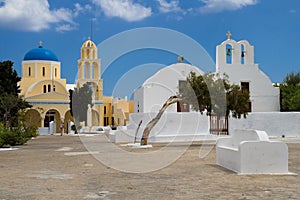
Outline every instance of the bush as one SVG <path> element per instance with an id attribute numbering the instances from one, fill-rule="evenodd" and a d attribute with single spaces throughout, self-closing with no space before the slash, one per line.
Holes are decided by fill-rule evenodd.
<path id="1" fill-rule="evenodd" d="M 19 127 L 7 128 L 0 123 L 0 147 L 2 147 L 6 145 L 13 146 L 18 145 L 22 145 L 24 144 L 33 137 L 36 137 L 37 135 L 37 128 L 35 127 L 22 127 L 24 126 Z"/>
<path id="2" fill-rule="evenodd" d="M 3 147 L 4 145 L 4 141 L 1 136 L 0 134 L 0 147 Z"/>

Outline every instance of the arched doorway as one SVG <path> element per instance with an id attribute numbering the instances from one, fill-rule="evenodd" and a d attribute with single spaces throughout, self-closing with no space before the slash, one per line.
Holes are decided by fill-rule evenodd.
<path id="1" fill-rule="evenodd" d="M 33 126 L 40 127 L 41 125 L 42 118 L 40 114 L 37 110 L 33 109 L 28 110 L 25 114 L 25 124 L 28 126 Z"/>
<path id="2" fill-rule="evenodd" d="M 57 110 L 53 109 L 51 109 L 47 111 L 45 115 L 44 122 L 44 127 L 49 127 L 50 122 L 53 121 L 55 122 L 56 126 L 56 132 L 60 132 L 60 128 L 59 130 L 61 119 L 60 114 Z"/>

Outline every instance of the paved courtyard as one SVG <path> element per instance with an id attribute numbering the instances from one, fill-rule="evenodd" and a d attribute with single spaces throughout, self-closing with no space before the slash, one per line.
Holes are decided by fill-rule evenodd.
<path id="1" fill-rule="evenodd" d="M 192 144 L 178 160 L 170 165 L 154 172 L 142 173 L 129 173 L 121 172 L 103 164 L 92 155 L 88 154 L 79 136 L 64 136 L 53 135 L 49 136 L 40 136 L 15 150 L 11 151 L 0 151 L 0 200 L 23 199 L 33 200 L 52 199 L 148 199 L 300 199 L 300 175 L 239 175 L 215 165 L 215 147 L 211 150 L 207 156 L 201 159 L 199 158 L 200 142 Z M 300 174 L 300 140 L 285 139 L 289 147 L 289 171 Z M 121 147 L 126 151 L 138 153 L 157 150 L 165 146 L 161 144 L 154 144 L 154 149 L 132 149 L 128 147 Z M 98 145 L 107 145 L 107 139 L 105 135 L 89 137 L 89 141 L 93 140 L 100 141 Z M 176 148 L 176 146 L 169 146 L 168 150 Z M 205 147 L 213 147 L 212 144 L 206 144 Z M 183 143 L 177 146 L 184 146 Z"/>

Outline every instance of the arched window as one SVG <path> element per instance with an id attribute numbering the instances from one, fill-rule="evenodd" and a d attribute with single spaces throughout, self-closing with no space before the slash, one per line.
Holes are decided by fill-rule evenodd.
<path id="1" fill-rule="evenodd" d="M 55 77 L 57 77 L 57 68 L 55 68 Z"/>
<path id="2" fill-rule="evenodd" d="M 30 78 L 31 74 L 31 67 L 29 67 L 28 70 L 28 75 Z"/>
<path id="3" fill-rule="evenodd" d="M 86 78 L 86 64 L 84 62 L 83 67 L 83 78 Z"/>
<path id="4" fill-rule="evenodd" d="M 56 89 L 55 85 L 53 85 L 53 91 L 57 90 Z"/>
<path id="5" fill-rule="evenodd" d="M 106 106 L 104 106 L 104 114 L 106 114 Z"/>
<path id="6" fill-rule="evenodd" d="M 47 91 L 47 86 L 45 85 L 43 85 L 43 93 L 46 93 Z"/>
<path id="7" fill-rule="evenodd" d="M 87 51 L 87 58 L 91 59 L 90 58 L 90 50 L 89 49 L 85 50 Z"/>
<path id="8" fill-rule="evenodd" d="M 245 55 L 246 51 L 245 53 L 245 48 L 244 44 L 241 44 L 241 64 L 245 64 Z"/>
<path id="9" fill-rule="evenodd" d="M 48 92 L 51 92 L 51 86 L 52 85 L 48 84 Z"/>
<path id="10" fill-rule="evenodd" d="M 45 67 L 43 67 L 42 70 L 42 76 L 45 76 Z"/>
<path id="11" fill-rule="evenodd" d="M 91 59 L 96 59 L 96 55 L 95 57 L 96 53 L 96 52 L 97 51 L 93 50 L 93 58 Z"/>
<path id="12" fill-rule="evenodd" d="M 94 72 L 95 74 L 95 64 L 94 63 L 93 62 L 92 67 L 91 71 L 92 69 L 91 74 L 91 78 L 94 79 L 95 77 Z"/>
<path id="13" fill-rule="evenodd" d="M 89 79 L 90 79 L 90 73 L 91 73 L 90 69 L 90 65 L 88 63 L 86 66 L 86 77 L 84 78 Z"/>
<path id="14" fill-rule="evenodd" d="M 90 65 L 85 63 L 84 66 L 84 77 L 85 79 L 89 79 L 90 77 Z"/>
<path id="15" fill-rule="evenodd" d="M 226 63 L 228 64 L 232 64 L 232 57 L 233 51 L 232 53 L 233 49 L 232 46 L 229 44 L 227 44 L 226 47 L 226 53 L 225 51 L 226 55 Z"/>

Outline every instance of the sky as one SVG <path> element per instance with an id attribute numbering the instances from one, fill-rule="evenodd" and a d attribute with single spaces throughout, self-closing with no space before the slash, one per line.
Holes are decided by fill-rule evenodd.
<path id="1" fill-rule="evenodd" d="M 211 58 L 215 62 L 216 46 L 227 39 L 226 33 L 230 30 L 233 39 L 237 41 L 247 39 L 255 49 L 255 61 L 263 72 L 270 77 L 272 82 L 281 82 L 288 73 L 300 71 L 299 49 L 300 45 L 300 0 L 294 0 L 149 0 L 76 0 L 72 1 L 50 0 L 0 0 L 0 61 L 10 60 L 14 62 L 14 67 L 21 77 L 21 65 L 25 54 L 30 50 L 38 47 L 39 41 L 43 41 L 43 47 L 49 49 L 55 53 L 61 63 L 61 76 L 67 79 L 67 83 L 75 83 L 77 71 L 77 62 L 80 57 L 80 49 L 82 44 L 90 36 L 99 48 L 99 54 L 101 61 L 105 64 L 105 58 L 104 54 L 108 52 L 113 53 L 128 44 L 124 38 L 112 46 L 101 45 L 107 41 L 129 30 L 142 29 L 146 27 L 155 27 L 173 31 L 186 36 L 195 41 L 202 46 Z M 104 83 L 104 95 L 113 95 L 117 85 L 122 79 L 121 84 L 133 82 L 140 84 L 149 76 L 159 69 L 163 67 L 177 62 L 177 54 L 166 50 L 149 48 L 133 50 L 113 60 L 102 72 L 102 76 Z M 163 42 L 170 42 L 183 47 L 187 43 L 164 37 Z M 148 32 L 148 37 L 152 36 L 152 32 Z M 130 74 L 124 79 L 126 73 Z"/>

